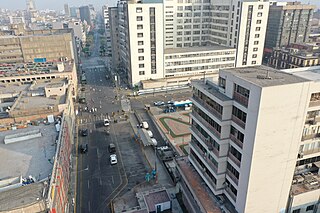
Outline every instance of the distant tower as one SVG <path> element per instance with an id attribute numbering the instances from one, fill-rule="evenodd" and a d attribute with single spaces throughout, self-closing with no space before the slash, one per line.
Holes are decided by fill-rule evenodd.
<path id="1" fill-rule="evenodd" d="M 70 16 L 70 12 L 68 4 L 64 4 L 64 11 L 66 16 Z"/>
<path id="2" fill-rule="evenodd" d="M 27 4 L 27 10 L 30 11 L 31 11 L 36 9 L 34 0 L 26 0 Z"/>

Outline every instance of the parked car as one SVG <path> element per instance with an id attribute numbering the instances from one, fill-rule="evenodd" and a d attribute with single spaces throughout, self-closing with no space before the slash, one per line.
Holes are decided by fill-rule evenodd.
<path id="1" fill-rule="evenodd" d="M 154 101 L 154 106 L 161 106 L 165 104 L 163 101 L 156 101 L 155 103 Z"/>
<path id="2" fill-rule="evenodd" d="M 150 128 L 149 127 L 148 123 L 144 121 L 144 123 L 143 121 L 141 127 L 142 125 L 142 128 L 146 129 Z"/>
<path id="3" fill-rule="evenodd" d="M 112 154 L 111 156 L 110 154 L 110 164 L 113 165 L 117 164 L 117 158 L 116 154 Z"/>
<path id="4" fill-rule="evenodd" d="M 88 152 L 88 144 L 84 144 L 80 145 L 80 153 L 84 154 Z"/>
<path id="5" fill-rule="evenodd" d="M 153 134 L 152 131 L 148 130 L 147 132 L 150 138 L 153 138 Z"/>
<path id="6" fill-rule="evenodd" d="M 88 136 L 88 129 L 83 129 L 79 132 L 81 132 L 81 135 L 85 137 L 86 136 Z"/>
<path id="7" fill-rule="evenodd" d="M 108 147 L 109 153 L 113 153 L 112 154 L 116 152 L 116 146 L 112 143 L 110 143 Z"/>

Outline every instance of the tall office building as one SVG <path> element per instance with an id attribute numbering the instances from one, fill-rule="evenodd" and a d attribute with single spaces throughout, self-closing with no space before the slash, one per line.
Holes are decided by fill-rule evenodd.
<path id="1" fill-rule="evenodd" d="M 290 213 L 319 212 L 320 178 L 320 148 L 319 135 L 320 85 L 317 81 L 320 76 L 314 72 L 299 72 L 299 74 L 290 74 L 263 66 L 241 68 L 225 69 L 220 70 L 218 84 L 211 82 L 195 82 L 193 92 L 193 105 L 190 150 L 189 161 L 214 195 L 224 197 L 230 212 L 248 213 L 267 212 L 265 213 L 285 212 Z"/>
<path id="2" fill-rule="evenodd" d="M 81 6 L 79 9 L 81 21 L 86 21 L 88 25 L 92 25 L 90 10 L 89 6 Z"/>
<path id="3" fill-rule="evenodd" d="M 270 6 L 269 12 L 267 29 L 265 43 L 265 51 L 267 55 L 271 53 L 273 48 L 286 46 L 292 43 L 301 43 L 308 42 L 311 24 L 311 21 L 315 7 L 312 5 L 302 4 L 299 2 L 273 2 Z"/>
<path id="4" fill-rule="evenodd" d="M 79 7 L 70 7 L 70 16 L 76 18 L 80 18 L 80 14 Z"/>
<path id="5" fill-rule="evenodd" d="M 68 4 L 64 4 L 64 12 L 66 16 L 70 16 L 70 12 L 69 5 Z"/>
<path id="6" fill-rule="evenodd" d="M 118 26 L 111 27 L 112 30 L 118 28 L 119 33 L 118 46 L 121 64 L 127 71 L 129 78 L 129 82 L 133 85 L 147 79 L 171 78 L 181 76 L 196 76 L 202 73 L 217 74 L 219 68 L 260 65 L 262 61 L 263 50 L 269 6 L 269 2 L 262 0 L 205 0 L 201 1 L 193 0 L 153 1 L 146 0 L 136 1 L 119 1 L 118 6 Z M 210 57 L 204 60 L 199 60 L 198 56 L 209 56 L 218 55 L 214 51 L 222 52 L 223 57 L 217 59 Z M 174 61 L 182 57 L 184 61 Z M 219 62 L 228 62 L 222 64 Z M 184 52 L 190 55 L 183 54 Z"/>

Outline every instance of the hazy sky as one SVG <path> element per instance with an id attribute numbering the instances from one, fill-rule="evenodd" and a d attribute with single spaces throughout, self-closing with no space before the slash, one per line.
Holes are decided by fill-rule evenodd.
<path id="1" fill-rule="evenodd" d="M 35 2 L 37 9 L 46 9 L 63 10 L 63 4 L 68 3 L 70 8 L 70 6 L 78 6 L 92 4 L 95 6 L 96 10 L 101 10 L 99 9 L 103 6 L 101 5 L 107 4 L 111 6 L 115 6 L 117 1 L 118 0 L 35 0 Z M 0 0 L 0 8 L 4 8 L 13 10 L 16 9 L 25 9 L 26 7 L 26 0 Z M 314 4 L 318 6 L 319 9 L 320 7 L 320 0 L 300 0 L 301 2 L 306 3 Z M 291 0 L 279 0 L 282 1 L 293 1 Z"/>

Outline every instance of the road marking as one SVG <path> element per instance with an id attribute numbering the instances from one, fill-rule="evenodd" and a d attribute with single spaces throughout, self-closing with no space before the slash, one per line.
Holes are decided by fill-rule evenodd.
<path id="1" fill-rule="evenodd" d="M 90 187 L 89 179 L 87 183 L 88 183 L 88 190 Z"/>
<path id="2" fill-rule="evenodd" d="M 101 177 L 99 177 L 99 181 L 100 185 L 102 185 L 102 181 Z"/>
<path id="3" fill-rule="evenodd" d="M 113 186 L 115 184 L 114 181 L 113 175 L 112 177 L 111 175 Z"/>
<path id="4" fill-rule="evenodd" d="M 90 202 L 89 200 L 88 202 L 88 211 L 90 212 L 91 211 Z"/>

